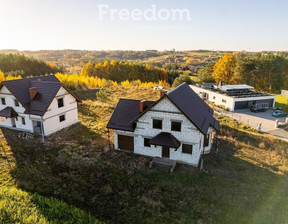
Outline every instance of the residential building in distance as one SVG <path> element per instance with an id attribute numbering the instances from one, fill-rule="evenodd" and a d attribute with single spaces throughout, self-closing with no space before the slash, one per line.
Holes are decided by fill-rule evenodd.
<path id="1" fill-rule="evenodd" d="M 224 85 L 221 83 L 218 85 L 211 83 L 202 84 L 190 85 L 191 89 L 197 93 L 202 99 L 213 103 L 218 106 L 224 106 L 227 110 L 232 111 L 242 109 L 249 109 L 253 105 L 258 105 L 265 108 L 273 108 L 275 104 L 275 95 L 255 91 L 253 87 L 248 85 Z"/>

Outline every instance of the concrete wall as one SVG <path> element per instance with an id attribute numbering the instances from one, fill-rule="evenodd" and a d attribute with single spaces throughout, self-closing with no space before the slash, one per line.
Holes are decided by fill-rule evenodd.
<path id="1" fill-rule="evenodd" d="M 181 142 L 181 146 L 175 151 L 175 148 L 170 148 L 170 158 L 181 162 L 190 164 L 198 167 L 198 164 L 203 148 L 204 135 L 189 121 L 167 97 L 165 97 L 138 120 L 136 128 L 134 132 L 131 132 L 115 130 L 114 135 L 114 141 L 115 149 L 118 149 L 118 135 L 125 135 L 134 137 L 134 153 L 150 156 L 155 156 L 162 157 L 162 147 L 158 146 L 144 147 L 144 138 L 148 138 L 150 139 L 162 132 L 169 132 Z M 171 121 L 177 121 L 181 122 L 181 132 L 171 131 Z M 182 153 L 182 144 L 186 144 L 193 145 L 193 149 L 191 154 Z M 153 119 L 162 119 L 162 129 L 153 129 Z M 210 145 L 204 149 L 207 154 L 211 148 L 211 142 Z M 212 133 L 213 128 L 210 128 L 208 133 Z"/>

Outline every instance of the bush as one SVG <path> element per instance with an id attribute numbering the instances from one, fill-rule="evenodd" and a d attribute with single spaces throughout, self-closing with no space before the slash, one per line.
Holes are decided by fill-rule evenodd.
<path id="1" fill-rule="evenodd" d="M 107 101 L 107 94 L 106 90 L 103 89 L 99 90 L 96 94 L 96 98 L 98 101 L 105 102 Z"/>
<path id="2" fill-rule="evenodd" d="M 174 88 L 185 82 L 188 84 L 192 84 L 192 81 L 189 75 L 185 74 L 187 75 L 182 75 L 174 80 L 173 85 L 172 83 L 172 87 L 174 87 Z"/>

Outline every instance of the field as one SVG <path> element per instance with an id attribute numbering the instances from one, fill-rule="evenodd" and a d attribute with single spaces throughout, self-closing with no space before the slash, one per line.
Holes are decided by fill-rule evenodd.
<path id="1" fill-rule="evenodd" d="M 41 138 L 36 136 L 32 139 L 20 138 L 17 132 L 1 128 L 0 138 L 6 152 L 0 151 L 0 223 L 32 223 L 61 223 L 95 223 L 99 221 L 107 223 L 287 223 L 288 197 L 287 189 L 288 185 L 288 143 L 260 134 L 240 124 L 235 123 L 227 118 L 219 117 L 221 124 L 221 131 L 218 136 L 220 143 L 219 152 L 208 155 L 205 159 L 204 165 L 209 173 L 199 172 L 198 168 L 185 165 L 177 164 L 174 173 L 170 173 L 163 169 L 149 169 L 148 164 L 151 158 L 109 150 L 108 135 L 105 126 L 119 98 L 130 98 L 152 100 L 158 99 L 158 92 L 148 88 L 126 88 L 119 86 L 106 89 L 108 100 L 104 102 L 100 102 L 95 99 L 97 90 L 80 90 L 75 93 L 84 101 L 79 106 L 79 113 L 80 123 L 47 138 L 45 144 L 41 144 Z M 31 214 L 33 221 L 26 218 Z M 18 218 L 12 219 L 15 213 Z M 113 133 L 110 131 L 110 141 Z"/>
<path id="2" fill-rule="evenodd" d="M 283 95 L 278 95 L 277 94 L 276 99 L 275 107 L 282 107 L 283 111 L 288 112 L 288 97 L 282 96 Z"/>

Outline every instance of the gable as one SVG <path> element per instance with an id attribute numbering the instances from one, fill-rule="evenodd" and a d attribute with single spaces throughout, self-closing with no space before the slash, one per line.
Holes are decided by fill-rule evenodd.
<path id="1" fill-rule="evenodd" d="M 165 97 L 160 100 L 160 101 L 150 108 L 150 110 L 164 111 L 176 113 L 182 113 L 168 98 L 167 96 L 163 96 Z"/>
<path id="2" fill-rule="evenodd" d="M 214 126 L 215 130 L 219 130 L 219 123 L 213 116 L 213 111 L 185 82 L 168 93 L 149 108 L 141 114 L 134 119 L 130 124 L 130 125 L 137 121 L 137 120 L 152 108 L 163 101 L 168 97 L 168 98 L 175 106 L 177 108 L 203 133 L 206 134 L 210 126 Z"/>
<path id="3" fill-rule="evenodd" d="M 165 96 L 149 108 L 144 114 L 137 119 L 137 127 L 141 128 L 145 123 L 150 122 L 151 122 L 153 118 L 157 119 L 165 119 L 171 121 L 175 120 L 176 121 L 180 121 L 184 123 L 188 126 L 193 129 L 197 129 L 193 123 L 173 104 L 167 96 Z"/>
<path id="4" fill-rule="evenodd" d="M 4 94 L 8 94 L 12 95 L 10 91 L 4 86 L 2 86 L 2 88 L 0 90 L 0 95 L 1 93 Z"/>

